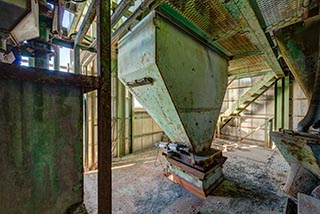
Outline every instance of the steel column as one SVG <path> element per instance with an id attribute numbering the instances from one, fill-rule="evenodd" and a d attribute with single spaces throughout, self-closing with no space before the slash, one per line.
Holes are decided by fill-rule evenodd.
<path id="1" fill-rule="evenodd" d="M 283 84 L 284 82 L 283 91 L 283 117 L 282 115 L 283 121 L 283 128 L 288 129 L 289 129 L 290 121 L 289 123 L 290 106 L 290 78 L 291 77 L 287 76 L 283 78 Z"/>
<path id="2" fill-rule="evenodd" d="M 100 87 L 98 91 L 98 214 L 112 214 L 112 207 L 111 190 L 112 186 L 111 173 L 111 149 L 112 145 L 111 138 L 111 34 L 110 11 L 110 0 L 97 0 L 97 52 L 98 74 L 100 81 Z"/>
<path id="3" fill-rule="evenodd" d="M 242 15 L 246 20 L 247 24 L 248 24 L 251 32 L 247 34 L 252 43 L 257 46 L 259 50 L 264 51 L 265 53 L 266 62 L 275 73 L 277 77 L 280 77 L 284 75 L 281 67 L 269 43 L 264 31 L 263 30 L 257 18 L 255 13 L 250 4 L 249 0 L 237 0 L 235 2 L 240 11 Z"/>
<path id="4" fill-rule="evenodd" d="M 75 46 L 73 50 L 73 55 L 74 53 L 73 58 L 74 66 L 73 70 L 74 68 L 74 73 L 77 74 L 81 74 L 82 72 L 80 70 L 80 50 L 79 46 Z"/>
<path id="5" fill-rule="evenodd" d="M 90 115 L 91 121 L 89 125 L 91 126 L 91 135 L 90 139 L 91 143 L 91 159 L 90 168 L 93 168 L 95 164 L 96 156 L 95 133 L 95 110 L 96 112 L 95 103 L 95 99 L 96 94 L 95 91 L 93 91 L 88 94 L 90 98 L 89 106 L 90 104 L 91 111 L 88 112 L 92 113 Z"/>
<path id="6" fill-rule="evenodd" d="M 125 98 L 126 100 L 125 93 L 126 91 L 124 86 L 119 80 L 118 85 L 118 104 L 117 108 L 118 116 L 118 137 L 119 135 L 118 144 L 118 156 L 120 157 L 125 155 L 125 130 L 126 124 L 125 109 L 126 111 L 125 104 Z"/>
<path id="7" fill-rule="evenodd" d="M 59 46 L 55 46 L 54 50 L 55 54 L 54 59 L 54 70 L 60 71 L 60 50 Z"/>
<path id="8" fill-rule="evenodd" d="M 112 119 L 112 155 L 115 156 L 117 141 L 118 143 L 118 125 L 117 127 L 118 121 L 118 114 L 117 110 L 118 102 L 118 86 L 117 69 L 118 69 L 117 64 L 116 55 L 115 57 L 112 53 L 112 58 L 111 71 L 112 69 L 111 78 L 111 84 L 112 90 L 111 88 L 112 96 L 112 105 L 111 110 L 112 108 L 112 115 L 111 113 Z"/>
<path id="9" fill-rule="evenodd" d="M 279 128 L 283 128 L 288 129 L 290 124 L 289 123 L 290 103 L 290 79 L 289 77 L 286 77 L 279 79 L 276 84 L 275 91 L 275 129 L 278 130 Z"/>
<path id="10" fill-rule="evenodd" d="M 282 79 L 278 79 L 275 85 L 275 130 L 277 130 L 280 128 L 282 128 L 283 120 L 283 97 L 282 88 L 283 90 L 282 83 Z"/>
<path id="11" fill-rule="evenodd" d="M 133 121 L 132 117 L 133 107 L 133 97 L 131 93 L 127 90 L 128 95 L 127 99 L 126 112 L 126 116 L 128 119 L 128 126 L 126 126 L 127 134 L 128 137 L 129 153 L 132 153 L 133 144 L 132 133 L 132 127 Z"/>

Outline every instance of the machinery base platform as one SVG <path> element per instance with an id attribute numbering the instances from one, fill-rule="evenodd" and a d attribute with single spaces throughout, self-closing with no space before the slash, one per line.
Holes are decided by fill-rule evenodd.
<path id="1" fill-rule="evenodd" d="M 201 198 L 204 199 L 215 189 L 223 182 L 224 178 L 222 167 L 222 164 L 224 161 L 221 161 L 210 169 L 205 172 L 182 163 L 175 160 L 167 156 L 168 163 L 169 162 L 168 166 L 168 170 L 167 177 L 172 181 Z M 221 157 L 225 160 L 227 158 Z"/>

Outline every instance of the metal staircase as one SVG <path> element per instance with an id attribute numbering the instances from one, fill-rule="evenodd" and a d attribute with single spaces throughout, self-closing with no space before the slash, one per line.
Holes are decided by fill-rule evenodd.
<path id="1" fill-rule="evenodd" d="M 251 88 L 246 92 L 222 114 L 220 116 L 220 122 L 218 125 L 221 130 L 227 123 L 231 121 L 233 116 L 237 116 L 239 114 L 244 110 L 253 102 L 259 97 L 268 89 L 270 88 L 277 79 L 278 78 L 276 74 L 273 71 L 266 73 L 266 75 L 261 79 Z"/>

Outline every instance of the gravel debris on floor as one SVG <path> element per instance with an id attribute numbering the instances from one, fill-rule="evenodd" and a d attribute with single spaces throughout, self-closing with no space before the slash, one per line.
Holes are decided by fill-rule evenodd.
<path id="1" fill-rule="evenodd" d="M 112 211 L 116 214 L 156 214 L 161 213 L 166 214 L 170 213 L 201 214 L 211 213 L 216 214 L 233 214 L 240 213 L 267 214 L 283 214 L 286 200 L 286 195 L 280 190 L 280 186 L 285 182 L 289 167 L 278 151 L 250 145 L 242 145 L 223 153 L 228 158 L 224 165 L 224 169 L 225 181 L 205 200 L 201 199 L 184 189 L 168 180 L 163 174 L 163 168 L 166 163 L 164 157 L 158 157 L 156 165 L 157 150 L 153 149 L 140 153 L 134 155 L 130 155 L 120 159 L 115 159 L 113 163 L 112 178 Z M 96 188 L 97 176 L 97 172 L 91 172 L 84 175 L 85 202 L 88 212 L 93 214 L 97 213 L 97 193 Z M 218 142 L 222 144 L 226 142 Z"/>

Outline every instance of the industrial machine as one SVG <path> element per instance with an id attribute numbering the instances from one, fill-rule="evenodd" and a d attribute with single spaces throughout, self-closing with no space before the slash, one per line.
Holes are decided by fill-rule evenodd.
<path id="1" fill-rule="evenodd" d="M 119 42 L 118 65 L 118 77 L 155 120 L 168 136 L 172 142 L 161 142 L 156 146 L 163 149 L 168 162 L 168 177 L 172 180 L 200 197 L 204 198 L 223 181 L 222 165 L 226 159 L 222 156 L 222 152 L 211 148 L 215 127 L 220 111 L 227 84 L 227 59 L 195 38 L 179 27 L 156 12 L 153 12 L 146 17 L 129 33 Z"/>
<path id="2" fill-rule="evenodd" d="M 74 32 L 73 26 L 69 28 L 63 27 L 62 23 L 64 14 L 68 11 L 70 24 L 74 20 L 70 18 L 75 16 L 75 14 L 83 9 L 86 1 L 78 2 L 73 1 L 43 0 L 39 1 L 35 0 L 18 0 L 16 1 L 0 0 L 0 8 L 5 8 L 0 15 L 1 22 L 0 23 L 0 62 L 12 64 L 12 63 L 20 65 L 22 56 L 29 57 L 33 59 L 29 66 L 48 69 L 50 59 L 54 58 L 55 63 L 54 68 L 59 71 L 59 46 L 69 48 L 74 48 L 74 35 L 78 32 Z"/>
<path id="3" fill-rule="evenodd" d="M 317 207 L 312 213 L 319 212 L 319 201 L 316 202 L 317 206 L 312 205 L 314 198 L 307 199 L 301 198 L 301 194 L 309 194 L 316 191 L 320 187 L 316 187 L 320 184 L 320 142 L 319 131 L 320 109 L 320 99 L 319 97 L 320 89 L 319 38 L 319 19 L 311 19 L 311 21 L 307 21 L 293 25 L 288 28 L 281 29 L 275 35 L 282 55 L 299 85 L 307 98 L 309 102 L 308 112 L 302 120 L 298 123 L 297 127 L 292 127 L 297 131 L 281 129 L 279 131 L 271 132 L 270 135 L 279 150 L 291 167 L 284 190 L 292 197 L 298 199 L 297 202 L 299 213 L 305 213 L 301 207 Z M 297 213 L 288 211 L 293 203 L 288 200 L 287 213 Z M 317 14 L 319 11 L 312 11 Z M 318 195 L 314 197 L 319 199 Z"/>

